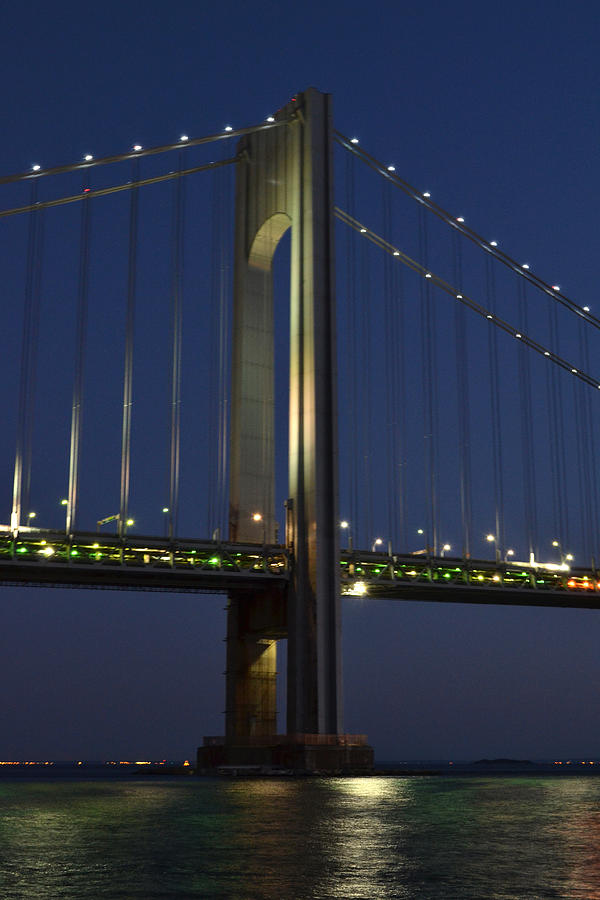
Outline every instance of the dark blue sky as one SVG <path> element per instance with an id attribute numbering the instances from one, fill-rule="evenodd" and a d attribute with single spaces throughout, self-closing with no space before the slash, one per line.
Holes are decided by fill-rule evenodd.
<path id="1" fill-rule="evenodd" d="M 559 2 L 501 4 L 308 3 L 295 7 L 272 3 L 165 4 L 34 4 L 2 11 L 3 140 L 0 150 L 0 173 L 78 160 L 86 151 L 98 156 L 126 151 L 135 140 L 146 146 L 261 120 L 309 84 L 333 94 L 336 125 L 342 132 L 358 134 L 365 149 L 396 165 L 398 173 L 501 244 L 579 302 L 596 307 L 600 120 L 597 112 L 599 23 L 595 4 L 581 3 L 573 10 Z M 600 738 L 596 712 L 598 702 L 597 613 L 355 601 L 344 604 L 346 730 L 369 733 L 379 758 L 599 755 Z M 3 588 L 0 666 L 0 758 L 189 757 L 203 734 L 221 733 L 224 698 L 224 598 Z"/>

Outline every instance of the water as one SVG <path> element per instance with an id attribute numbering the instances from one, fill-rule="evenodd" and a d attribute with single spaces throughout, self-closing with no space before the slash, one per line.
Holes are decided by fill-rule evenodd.
<path id="1" fill-rule="evenodd" d="M 536 900 L 540 898 L 600 900 L 600 779 L 588 777 L 387 777 L 353 779 L 276 779 L 19 780 L 0 779 L 0 896 L 3 900 L 117 898 L 215 898 L 292 900 L 342 898 L 425 898 L 429 900 Z"/>

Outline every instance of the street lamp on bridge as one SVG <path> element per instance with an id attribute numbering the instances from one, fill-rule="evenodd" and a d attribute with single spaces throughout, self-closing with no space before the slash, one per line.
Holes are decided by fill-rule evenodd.
<path id="1" fill-rule="evenodd" d="M 262 522 L 262 541 L 263 545 L 266 544 L 266 524 L 262 513 L 258 512 L 254 512 L 252 515 L 252 520 L 257 524 Z"/>
<path id="2" fill-rule="evenodd" d="M 353 548 L 353 542 L 352 535 L 349 522 L 343 519 L 340 523 L 340 528 L 343 531 L 347 531 L 348 537 L 348 545 L 347 549 L 352 552 Z"/>
<path id="3" fill-rule="evenodd" d="M 490 533 L 486 535 L 486 540 L 490 543 L 494 544 L 495 555 L 495 559 L 496 563 L 500 563 L 500 550 L 498 546 L 497 538 L 495 534 Z"/>
<path id="4" fill-rule="evenodd" d="M 563 566 L 573 561 L 574 557 L 571 553 L 564 554 L 560 541 L 556 540 L 552 540 L 552 546 L 558 549 L 560 557 L 560 561 Z"/>

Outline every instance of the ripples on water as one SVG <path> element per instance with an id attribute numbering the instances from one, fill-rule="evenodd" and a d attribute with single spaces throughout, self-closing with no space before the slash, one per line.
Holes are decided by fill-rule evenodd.
<path id="1" fill-rule="evenodd" d="M 397 898 L 438 900 L 536 900 L 540 898 L 600 900 L 600 778 L 407 778 L 375 777 L 350 779 L 214 780 L 43 782 L 5 780 L 0 783 L 0 896 L 2 900 L 128 898 L 257 898 L 301 900 L 305 898 Z"/>

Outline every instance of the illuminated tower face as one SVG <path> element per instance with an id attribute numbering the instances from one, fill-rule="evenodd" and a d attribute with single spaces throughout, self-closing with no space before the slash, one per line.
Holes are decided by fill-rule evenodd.
<path id="1" fill-rule="evenodd" d="M 244 601 L 231 597 L 228 631 L 227 737 L 274 733 L 276 637 L 288 636 L 288 733 L 341 733 L 340 610 L 338 561 L 335 312 L 333 273 L 331 114 L 329 97 L 311 89 L 295 98 L 278 115 L 273 129 L 246 136 L 240 143 L 236 197 L 236 231 L 232 389 L 230 539 L 257 541 L 257 524 L 252 515 L 261 513 L 261 540 L 274 541 L 274 351 L 272 261 L 279 239 L 291 227 L 289 467 L 289 536 L 293 558 L 293 579 L 283 604 L 263 594 Z"/>

